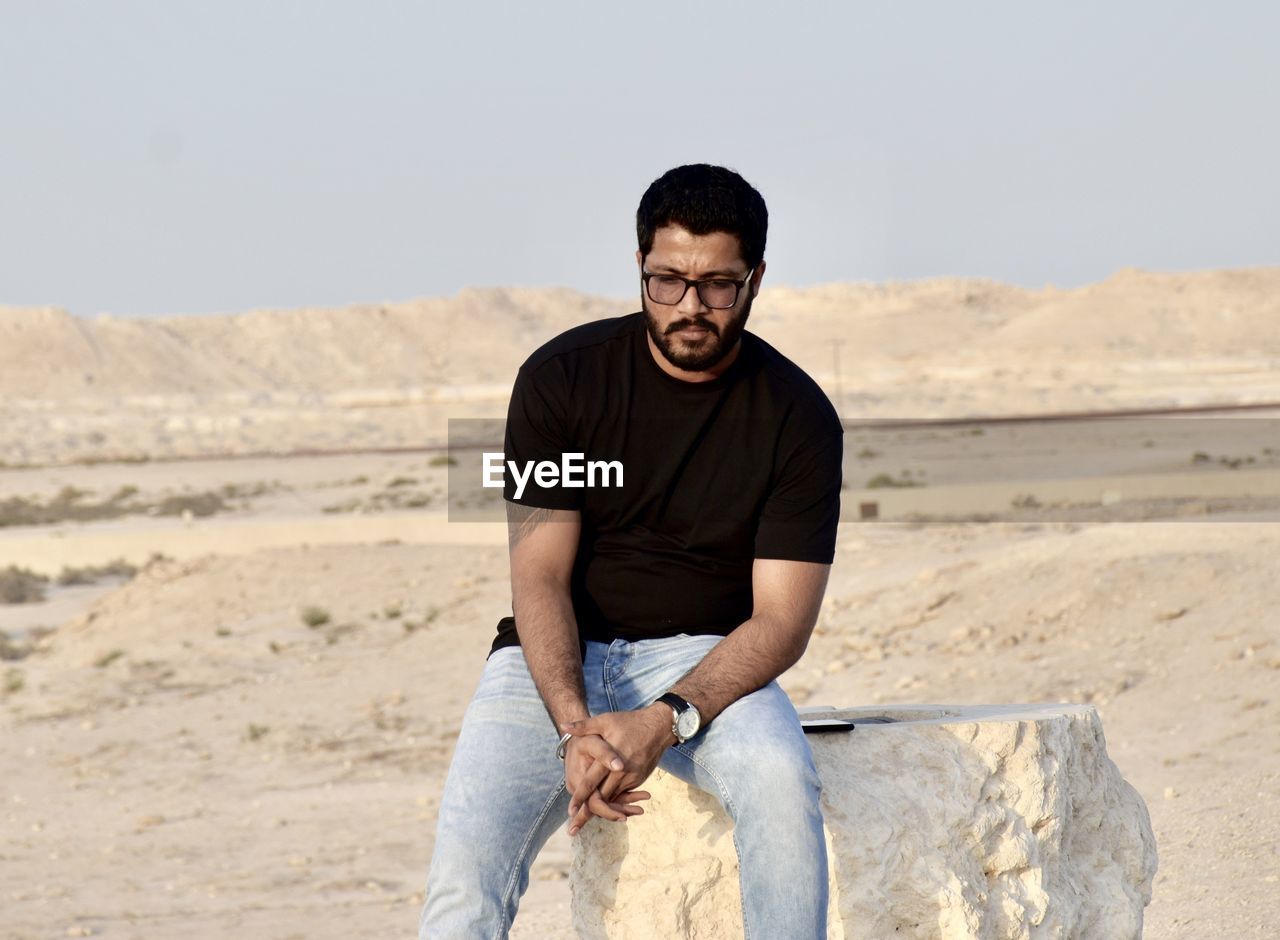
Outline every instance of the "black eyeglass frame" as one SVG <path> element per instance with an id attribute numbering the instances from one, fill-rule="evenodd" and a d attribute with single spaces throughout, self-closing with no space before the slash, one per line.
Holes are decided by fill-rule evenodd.
<path id="1" fill-rule="evenodd" d="M 731 278 L 717 277 L 701 279 L 689 279 L 673 274 L 649 272 L 642 269 L 641 277 L 646 295 L 652 302 L 666 306 L 675 306 L 682 302 L 690 286 L 693 286 L 701 303 L 710 309 L 730 309 L 737 304 L 743 288 L 750 280 L 754 273 L 754 266 L 742 280 L 736 280 Z M 650 290 L 650 279 L 654 276 L 679 280 L 684 283 L 684 288 L 679 298 L 672 302 L 662 302 L 653 297 Z M 734 284 L 736 288 L 734 299 L 730 304 L 718 306 L 708 303 L 701 292 L 701 285 L 712 282 L 725 282 Z"/>

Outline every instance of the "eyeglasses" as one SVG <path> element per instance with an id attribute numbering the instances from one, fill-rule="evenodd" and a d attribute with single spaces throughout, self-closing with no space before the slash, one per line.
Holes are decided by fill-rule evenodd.
<path id="1" fill-rule="evenodd" d="M 753 267 L 742 280 L 719 278 L 696 280 L 668 274 L 658 274 L 642 271 L 642 277 L 648 297 L 655 303 L 669 306 L 679 304 L 690 286 L 694 287 L 701 302 L 710 309 L 726 309 L 734 306 L 738 299 L 740 290 L 750 279 L 754 271 Z"/>

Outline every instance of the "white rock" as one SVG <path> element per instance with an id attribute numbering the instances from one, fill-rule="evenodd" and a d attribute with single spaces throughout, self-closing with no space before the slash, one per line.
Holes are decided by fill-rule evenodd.
<path id="1" fill-rule="evenodd" d="M 852 733 L 810 736 L 821 779 L 831 871 L 829 938 L 983 938 L 1139 938 L 1158 858 L 1146 805 L 1107 756 L 1100 720 L 1092 706 L 918 706 L 837 710 L 825 716 L 854 718 L 887 715 L 896 723 L 859 725 Z M 644 785 L 653 795 L 644 816 L 621 825 L 595 820 L 577 836 L 571 878 L 574 924 L 582 938 L 741 938 L 741 908 L 731 822 L 714 798 L 660 771 Z"/>

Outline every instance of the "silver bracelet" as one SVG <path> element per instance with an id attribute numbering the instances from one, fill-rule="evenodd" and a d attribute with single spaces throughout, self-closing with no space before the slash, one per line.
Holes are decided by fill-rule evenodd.
<path id="1" fill-rule="evenodd" d="M 566 747 L 569 740 L 573 737 L 573 733 L 565 733 L 560 739 L 557 746 L 556 753 L 557 757 L 561 760 L 565 760 L 566 754 Z"/>

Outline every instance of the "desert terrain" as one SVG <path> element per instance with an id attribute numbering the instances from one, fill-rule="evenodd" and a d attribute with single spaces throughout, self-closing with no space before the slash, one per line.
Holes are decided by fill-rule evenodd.
<path id="1" fill-rule="evenodd" d="M 21 940 L 71 936 L 313 938 L 414 936 L 439 796 L 458 724 L 509 596 L 504 527 L 482 512 L 461 522 L 451 481 L 476 451 L 450 445 L 449 420 L 501 417 L 515 367 L 541 340 L 574 323 L 633 310 L 632 303 L 555 290 L 470 290 L 452 298 L 344 308 L 126 320 L 0 307 L 0 935 Z M 1111 757 L 1148 803 L 1161 855 L 1146 936 L 1271 938 L 1280 919 L 1280 592 L 1275 575 L 1280 536 L 1280 268 L 1169 274 L 1126 271 L 1091 287 L 1032 291 L 974 280 L 765 289 L 750 324 L 821 382 L 847 421 L 843 521 L 830 588 L 808 653 L 782 680 L 798 705 L 1087 701 L 1100 711 Z M 513 937 L 568 938 L 569 840 L 561 833 L 540 857 Z"/>

